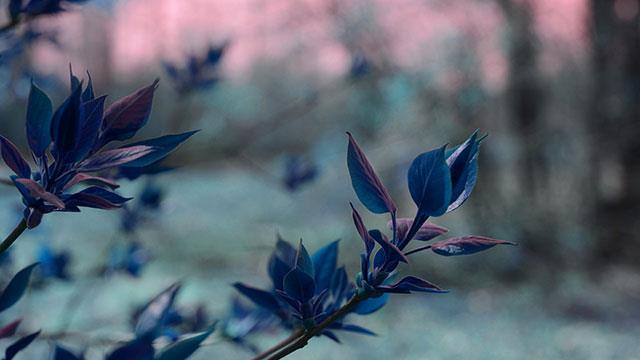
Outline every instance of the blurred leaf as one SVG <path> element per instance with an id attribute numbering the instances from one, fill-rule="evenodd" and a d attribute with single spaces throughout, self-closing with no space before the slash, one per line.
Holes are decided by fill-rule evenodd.
<path id="1" fill-rule="evenodd" d="M 31 274 L 33 270 L 39 263 L 34 263 L 20 270 L 11 280 L 0 295 L 0 312 L 1 312 L 9 308 L 19 301 L 24 294 L 28 286 Z"/>
<path id="2" fill-rule="evenodd" d="M 516 245 L 515 243 L 507 241 L 493 239 L 488 237 L 471 235 L 462 237 L 448 239 L 434 243 L 431 247 L 432 251 L 439 255 L 446 256 L 468 255 L 488 249 L 496 245 L 504 244 L 507 245 Z"/>
<path id="3" fill-rule="evenodd" d="M 156 357 L 157 360 L 182 360 L 186 359 L 198 350 L 201 344 L 213 331 L 213 326 L 212 328 L 200 334 L 181 339 L 163 349 L 159 356 Z"/>

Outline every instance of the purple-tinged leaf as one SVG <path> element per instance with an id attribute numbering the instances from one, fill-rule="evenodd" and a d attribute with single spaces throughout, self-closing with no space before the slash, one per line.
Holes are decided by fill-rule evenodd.
<path id="1" fill-rule="evenodd" d="M 103 209 L 105 210 L 118 208 L 131 199 L 123 197 L 115 193 L 96 186 L 92 186 L 67 197 L 65 201 L 67 208 L 82 207 L 88 207 L 98 209 Z"/>
<path id="2" fill-rule="evenodd" d="M 515 243 L 507 241 L 494 239 L 482 236 L 477 236 L 472 235 L 461 237 L 448 239 L 434 243 L 431 247 L 432 251 L 439 255 L 446 256 L 468 255 L 488 249 L 496 245 L 516 245 Z"/>
<path id="3" fill-rule="evenodd" d="M 79 167 L 79 171 L 86 172 L 94 172 L 123 165 L 134 161 L 150 154 L 156 150 L 156 149 L 150 146 L 138 145 L 121 148 L 113 149 L 100 152 L 80 163 Z"/>
<path id="4" fill-rule="evenodd" d="M 4 136 L 0 135 L 0 153 L 6 165 L 18 176 L 22 178 L 29 178 L 31 175 L 31 170 L 29 165 L 26 161 L 22 156 L 15 145 Z"/>
<path id="5" fill-rule="evenodd" d="M 32 209 L 27 218 L 27 226 L 30 230 L 38 226 L 41 222 L 44 214 L 40 211 L 36 209 Z"/>
<path id="6" fill-rule="evenodd" d="M 94 91 L 93 86 L 91 75 L 87 72 L 88 78 L 88 82 L 87 86 L 83 92 L 81 96 L 82 102 L 87 102 L 95 99 Z"/>
<path id="7" fill-rule="evenodd" d="M 157 162 L 167 156 L 181 144 L 193 135 L 199 131 L 198 130 L 172 135 L 168 135 L 138 142 L 127 146 L 148 146 L 153 147 L 153 151 L 133 161 L 124 164 L 125 167 L 143 167 Z"/>
<path id="8" fill-rule="evenodd" d="M 52 360 L 84 360 L 84 356 L 81 355 L 79 356 L 75 354 L 69 350 L 63 347 L 58 344 L 56 344 L 54 349 L 53 358 Z"/>
<path id="9" fill-rule="evenodd" d="M 240 283 L 233 284 L 234 288 L 252 301 L 257 305 L 270 311 L 276 314 L 280 314 L 281 306 L 276 298 L 273 293 L 250 286 Z"/>
<path id="10" fill-rule="evenodd" d="M 451 202 L 448 207 L 447 212 L 453 211 L 463 204 L 470 195 L 476 183 L 478 168 L 477 161 L 479 146 L 479 142 L 477 138 L 478 131 L 476 130 L 468 139 L 448 156 L 446 161 L 451 173 L 452 189 Z"/>
<path id="11" fill-rule="evenodd" d="M 182 286 L 178 283 L 175 283 L 168 287 L 146 304 L 137 319 L 137 322 L 135 328 L 135 333 L 138 338 L 145 337 L 154 338 L 158 336 L 161 330 L 166 324 L 169 312 L 173 306 L 178 292 Z"/>
<path id="12" fill-rule="evenodd" d="M 51 137 L 54 145 L 52 151 L 56 159 L 64 159 L 67 154 L 75 149 L 76 145 L 79 140 L 79 134 L 80 122 L 81 86 L 76 86 L 69 97 L 61 104 L 55 112 L 52 118 L 51 131 Z"/>
<path id="13" fill-rule="evenodd" d="M 5 351 L 5 360 L 12 360 L 15 356 L 18 353 L 31 344 L 39 335 L 40 331 L 31 334 L 23 337 L 19 339 L 10 345 Z"/>
<path id="14" fill-rule="evenodd" d="M 352 312 L 360 315 L 367 315 L 375 312 L 379 310 L 386 305 L 388 300 L 389 296 L 388 294 L 383 294 L 382 296 L 370 298 L 363 301 L 357 304 Z"/>
<path id="15" fill-rule="evenodd" d="M 19 301 L 24 294 L 28 286 L 31 274 L 33 270 L 39 263 L 34 263 L 20 270 L 10 281 L 0 295 L 0 312 L 1 312 L 9 308 Z"/>
<path id="16" fill-rule="evenodd" d="M 1 328 L 0 329 L 0 339 L 11 337 L 15 334 L 21 322 L 21 318 L 6 325 Z"/>
<path id="17" fill-rule="evenodd" d="M 53 114 L 52 103 L 48 96 L 32 82 L 28 100 L 26 120 L 26 127 L 28 143 L 34 155 L 38 158 L 44 155 L 51 142 L 51 123 Z"/>
<path id="18" fill-rule="evenodd" d="M 282 290 L 282 285 L 284 277 L 295 265 L 297 250 L 288 243 L 279 238 L 278 239 L 275 249 L 270 258 L 267 269 L 275 289 Z"/>
<path id="19" fill-rule="evenodd" d="M 367 159 L 364 153 L 353 138 L 351 134 L 347 132 L 349 138 L 349 142 L 347 156 L 347 164 L 352 183 L 352 186 L 362 204 L 373 213 L 380 214 L 389 212 L 393 213 L 396 211 L 396 207 L 388 192 L 376 174 L 373 168 Z"/>
<path id="20" fill-rule="evenodd" d="M 104 114 L 104 119 L 102 125 L 102 132 L 101 137 L 104 144 L 113 140 L 126 140 L 134 136 L 138 130 L 142 128 L 146 123 L 150 115 L 154 93 L 158 85 L 159 80 L 157 78 L 152 84 L 146 87 L 139 89 L 133 93 L 116 101 L 108 107 Z"/>
<path id="21" fill-rule="evenodd" d="M 402 250 L 413 237 L 427 219 L 431 216 L 439 216 L 445 213 L 449 205 L 451 197 L 451 178 L 450 171 L 446 163 L 444 156 L 445 147 L 423 153 L 414 159 L 408 172 L 408 184 L 411 196 L 418 208 L 417 212 L 412 225 L 407 234 L 398 247 Z"/>
<path id="22" fill-rule="evenodd" d="M 284 278 L 283 285 L 284 292 L 289 296 L 303 303 L 306 303 L 314 297 L 316 286 L 313 277 L 306 272 L 297 267 L 289 272 Z"/>
<path id="23" fill-rule="evenodd" d="M 97 176 L 93 176 L 85 173 L 78 173 L 67 182 L 63 188 L 63 192 L 74 186 L 81 183 L 85 184 L 89 184 L 104 187 L 108 187 L 113 190 L 118 189 L 119 185 L 110 179 L 105 178 Z"/>
<path id="24" fill-rule="evenodd" d="M 339 240 L 336 240 L 318 250 L 313 254 L 312 259 L 315 275 L 316 291 L 322 291 L 327 289 L 330 287 L 333 276 L 337 266 L 338 248 Z"/>
<path id="25" fill-rule="evenodd" d="M 436 237 L 448 232 L 448 229 L 428 222 L 425 222 L 417 231 L 413 238 L 414 240 L 423 241 L 429 241 Z M 397 224 L 398 238 L 403 239 L 408 231 L 411 227 L 413 223 L 413 219 L 405 218 L 397 218 Z M 392 222 L 390 220 L 388 224 L 389 229 L 392 229 Z"/>
<path id="26" fill-rule="evenodd" d="M 369 233 L 370 237 L 379 244 L 384 251 L 387 260 L 398 261 L 408 263 L 408 259 L 401 250 L 388 240 L 388 238 L 378 230 L 370 230 Z"/>
<path id="27" fill-rule="evenodd" d="M 58 197 L 54 194 L 46 191 L 41 185 L 34 181 L 30 179 L 22 178 L 17 178 L 13 181 L 20 184 L 26 188 L 29 192 L 30 196 L 35 199 L 40 199 L 45 201 L 53 205 L 58 209 L 65 209 L 65 203 Z"/>
<path id="28" fill-rule="evenodd" d="M 448 291 L 443 290 L 437 286 L 423 279 L 418 278 L 413 276 L 407 276 L 395 284 L 391 285 L 381 285 L 376 287 L 377 290 L 386 293 L 396 293 L 407 294 L 413 291 L 418 292 L 445 293 Z"/>
<path id="29" fill-rule="evenodd" d="M 354 204 L 350 203 L 352 210 L 352 216 L 356 229 L 359 234 L 365 245 L 366 255 L 368 259 L 375 245 L 374 241 L 369 235 L 369 233 L 360 215 L 353 205 Z"/>
<path id="30" fill-rule="evenodd" d="M 106 356 L 105 360 L 154 360 L 155 352 L 150 339 L 146 338 L 139 338 L 134 340 L 133 340 L 118 348 Z"/>
<path id="31" fill-rule="evenodd" d="M 214 329 L 210 329 L 202 333 L 183 338 L 164 348 L 156 359 L 159 360 L 185 360 L 199 349 L 201 344 L 206 338 L 210 336 Z"/>
<path id="32" fill-rule="evenodd" d="M 290 296 L 285 292 L 281 290 L 277 290 L 275 291 L 279 298 L 281 299 L 294 309 L 297 312 L 301 312 L 302 308 L 302 303 L 296 299 Z"/>

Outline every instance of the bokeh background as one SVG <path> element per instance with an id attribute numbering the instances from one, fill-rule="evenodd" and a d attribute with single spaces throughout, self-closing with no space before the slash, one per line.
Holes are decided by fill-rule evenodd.
<path id="1" fill-rule="evenodd" d="M 481 149 L 479 183 L 465 207 L 433 222 L 451 228 L 451 235 L 479 234 L 517 242 L 518 247 L 503 247 L 465 258 L 416 257 L 409 269 L 452 291 L 446 295 L 396 296 L 382 312 L 356 320 L 379 334 L 378 338 L 346 334 L 340 346 L 323 337 L 290 358 L 297 359 L 637 359 L 640 353 L 640 127 L 640 0 L 94 0 L 56 16 L 35 20 L 0 39 L 0 131 L 26 150 L 24 127 L 26 98 L 32 77 L 59 104 L 67 94 L 69 63 L 77 75 L 90 71 L 96 91 L 112 100 L 161 78 L 146 135 L 203 129 L 166 161 L 177 170 L 126 184 L 120 192 L 130 196 L 150 189 L 162 193 L 160 205 L 132 232 L 124 233 L 121 223 L 131 215 L 123 211 L 98 211 L 48 216 L 41 227 L 20 239 L 2 264 L 4 277 L 50 252 L 67 256 L 67 280 L 44 272 L 27 297 L 6 315 L 24 317 L 24 329 L 43 329 L 44 339 L 21 355 L 23 359 L 44 359 L 54 339 L 77 349 L 88 347 L 88 359 L 99 358 L 111 344 L 128 336 L 132 311 L 176 279 L 185 283 L 179 302 L 187 310 L 203 307 L 211 320 L 225 316 L 234 291 L 230 284 L 236 281 L 267 285 L 266 264 L 277 233 L 292 242 L 302 237 L 310 250 L 340 238 L 340 258 L 352 275 L 357 271 L 361 244 L 351 222 L 348 202 L 355 200 L 346 169 L 346 131 L 353 132 L 400 206 L 400 215 L 411 216 L 414 207 L 406 187 L 406 170 L 415 155 L 445 143 L 458 144 L 477 128 L 489 134 Z M 19 196 L 14 188 L 0 187 L 0 229 L 7 234 L 19 219 Z M 138 277 L 121 270 L 105 277 L 99 269 L 117 262 L 114 248 L 128 247 L 134 241 L 140 265 Z M 228 342 L 212 340 L 193 359 L 248 359 L 252 354 Z M 184 80 L 211 49 L 222 54 L 201 74 Z M 276 343 L 283 334 L 259 335 L 254 341 L 260 348 Z M 385 228 L 387 218 L 366 216 L 366 223 Z"/>

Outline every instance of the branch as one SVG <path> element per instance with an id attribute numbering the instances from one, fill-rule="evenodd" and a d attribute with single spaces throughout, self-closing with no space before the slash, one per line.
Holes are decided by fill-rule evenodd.
<path id="1" fill-rule="evenodd" d="M 7 237 L 0 245 L 0 255 L 6 251 L 17 239 L 27 228 L 26 218 L 25 220 L 24 217 L 21 221 L 11 233 Z"/>

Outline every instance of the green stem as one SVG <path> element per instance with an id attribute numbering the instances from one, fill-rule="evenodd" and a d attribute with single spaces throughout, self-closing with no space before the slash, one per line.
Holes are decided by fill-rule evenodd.
<path id="1" fill-rule="evenodd" d="M 300 337 L 290 340 L 289 344 L 281 345 L 277 348 L 273 348 L 267 351 L 274 354 L 266 359 L 275 360 L 281 359 L 294 352 L 306 346 L 311 338 L 318 335 L 326 328 L 334 322 L 340 319 L 346 315 L 360 302 L 368 298 L 366 294 L 362 295 L 356 294 L 342 307 L 318 325 L 308 330 Z M 256 358 L 261 360 L 261 357 Z"/>
<path id="2" fill-rule="evenodd" d="M 6 251 L 16 240 L 27 228 L 27 226 L 26 219 L 22 219 L 21 221 L 11 233 L 7 237 L 0 245 L 0 255 Z"/>

